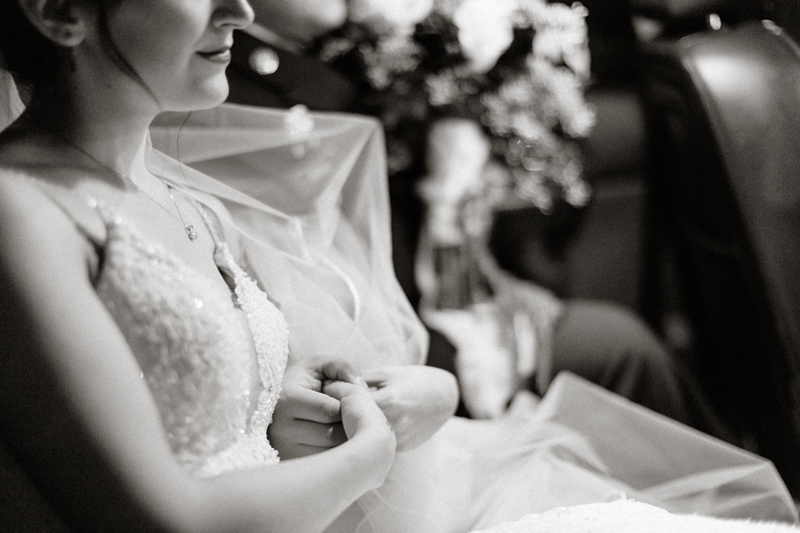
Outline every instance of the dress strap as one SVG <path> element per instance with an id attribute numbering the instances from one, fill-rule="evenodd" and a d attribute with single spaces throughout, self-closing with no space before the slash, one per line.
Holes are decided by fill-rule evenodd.
<path id="1" fill-rule="evenodd" d="M 227 217 L 221 216 L 218 210 L 223 208 L 203 195 L 181 189 L 175 189 L 194 205 L 212 236 L 215 246 L 215 259 L 218 265 L 227 267 L 226 261 L 219 261 L 223 256 L 222 249 L 227 248 L 232 258 L 239 266 L 244 267 L 245 260 L 241 248 L 238 230 Z"/>

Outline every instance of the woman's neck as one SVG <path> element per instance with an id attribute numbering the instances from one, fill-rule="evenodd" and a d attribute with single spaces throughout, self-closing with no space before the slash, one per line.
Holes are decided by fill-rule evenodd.
<path id="1" fill-rule="evenodd" d="M 133 105 L 131 98 L 126 98 L 125 91 L 114 90 L 109 86 L 98 84 L 83 85 L 79 91 L 74 83 L 57 83 L 35 92 L 25 114 L 34 124 L 83 154 L 87 160 L 84 164 L 94 163 L 123 176 L 133 179 L 144 171 L 144 151 L 148 128 L 158 111 L 156 105 L 141 105 L 141 95 L 139 105 Z"/>

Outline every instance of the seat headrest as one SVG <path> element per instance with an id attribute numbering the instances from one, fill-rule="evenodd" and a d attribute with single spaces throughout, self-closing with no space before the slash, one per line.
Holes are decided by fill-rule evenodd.
<path id="1" fill-rule="evenodd" d="M 631 0 L 631 8 L 634 13 L 669 23 L 677 23 L 703 19 L 711 13 L 717 13 L 727 11 L 735 7 L 736 0 Z"/>

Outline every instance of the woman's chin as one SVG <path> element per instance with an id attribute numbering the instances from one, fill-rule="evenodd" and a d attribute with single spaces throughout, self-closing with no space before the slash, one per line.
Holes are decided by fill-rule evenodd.
<path id="1" fill-rule="evenodd" d="M 205 104 L 199 106 L 195 109 L 207 109 L 216 107 L 225 102 L 228 96 L 229 92 L 227 85 L 226 84 L 224 91 L 220 91 L 215 94 L 213 98 L 210 98 L 206 100 Z"/>
<path id="2" fill-rule="evenodd" d="M 223 83 L 208 84 L 198 91 L 194 91 L 190 98 L 183 98 L 168 109 L 170 111 L 188 111 L 214 108 L 221 104 L 227 99 L 229 92 L 229 87 L 226 79 Z"/>
<path id="3" fill-rule="evenodd" d="M 200 108 L 210 108 L 218 106 L 227 99 L 229 92 L 229 85 L 226 77 L 223 75 L 211 82 L 204 87 L 204 93 L 201 104 L 199 101 Z"/>

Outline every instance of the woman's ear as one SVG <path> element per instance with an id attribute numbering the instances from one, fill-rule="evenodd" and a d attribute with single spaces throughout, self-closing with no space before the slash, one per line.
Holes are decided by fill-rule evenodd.
<path id="1" fill-rule="evenodd" d="M 82 42 L 86 35 L 86 26 L 85 12 L 80 9 L 76 9 L 75 0 L 17 0 L 22 10 L 33 25 L 46 37 L 59 45 L 70 48 L 76 46 Z"/>

